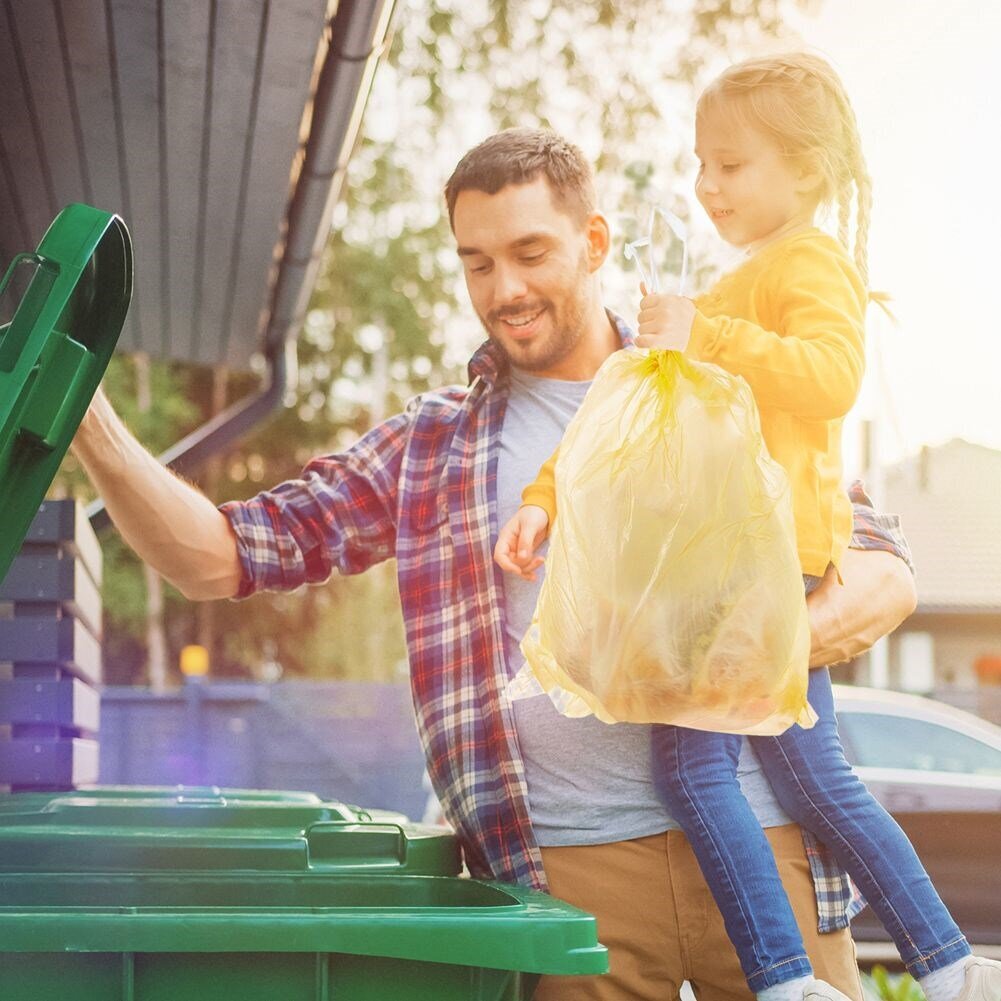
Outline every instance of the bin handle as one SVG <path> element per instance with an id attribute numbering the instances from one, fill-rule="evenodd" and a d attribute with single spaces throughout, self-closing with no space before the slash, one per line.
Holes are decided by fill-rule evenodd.
<path id="1" fill-rule="evenodd" d="M 14 256 L 7 268 L 2 279 L 0 279 L 0 296 L 4 292 L 13 274 L 17 267 L 26 262 L 35 264 L 36 266 L 41 267 L 48 263 L 46 259 L 34 252 L 22 252 Z"/>
<path id="2" fill-rule="evenodd" d="M 47 293 L 61 272 L 58 263 L 34 252 L 24 252 L 14 257 L 0 282 L 0 298 L 4 294 L 17 268 L 26 262 L 35 265 L 35 270 L 10 322 L 2 327 L 2 336 L 0 340 L 0 371 L 12 372 L 27 342 L 34 322 L 45 301 Z M 19 320 L 15 326 L 14 319 Z"/>
<path id="3" fill-rule="evenodd" d="M 177 784 L 170 789 L 175 797 L 178 804 L 207 805 L 226 805 L 227 800 L 219 786 Z"/>
<path id="4" fill-rule="evenodd" d="M 74 402 L 80 386 L 93 375 L 94 357 L 85 347 L 61 332 L 53 331 L 46 351 L 25 385 L 23 394 L 24 404 L 20 417 L 20 433 L 36 445 L 49 450 L 54 449 L 74 415 Z"/>
<path id="5" fill-rule="evenodd" d="M 308 864 L 312 867 L 319 865 L 336 865 L 352 858 L 363 859 L 370 865 L 373 855 L 384 858 L 399 866 L 406 864 L 408 842 L 404 828 L 395 822 L 348 820 L 326 820 L 317 821 L 305 828 L 304 834 L 307 844 Z M 373 845 L 372 836 L 379 830 L 393 835 L 392 846 L 389 852 L 373 849 L 385 847 L 385 839 L 378 845 Z M 337 839 L 337 855 L 333 858 L 325 858 L 322 844 L 330 835 Z M 352 852 L 348 839 L 357 841 L 356 850 Z"/>

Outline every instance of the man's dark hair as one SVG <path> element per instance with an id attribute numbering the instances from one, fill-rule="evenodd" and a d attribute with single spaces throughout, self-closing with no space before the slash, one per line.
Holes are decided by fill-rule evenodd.
<path id="1" fill-rule="evenodd" d="M 463 156 L 446 184 L 445 194 L 451 225 L 453 221 L 456 200 L 462 191 L 475 190 L 493 195 L 508 185 L 528 184 L 541 174 L 547 178 L 556 205 L 582 223 L 594 212 L 596 203 L 591 166 L 578 147 L 552 131 L 528 128 L 511 128 L 490 136 Z"/>

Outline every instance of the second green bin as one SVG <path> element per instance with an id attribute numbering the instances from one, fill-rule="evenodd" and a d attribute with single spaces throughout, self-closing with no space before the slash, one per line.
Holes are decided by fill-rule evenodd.
<path id="1" fill-rule="evenodd" d="M 386 811 L 368 811 L 301 792 L 182 787 L 107 787 L 57 793 L 20 793 L 0 798 L 0 872 L 51 871 L 54 866 L 78 871 L 233 871 L 343 872 L 404 875 L 457 875 L 462 867 L 457 840 L 449 829 L 411 823 L 404 816 Z"/>

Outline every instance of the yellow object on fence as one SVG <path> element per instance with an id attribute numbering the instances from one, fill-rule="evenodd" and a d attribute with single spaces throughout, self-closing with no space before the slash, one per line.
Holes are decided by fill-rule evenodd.
<path id="1" fill-rule="evenodd" d="M 531 627 L 521 646 L 528 663 L 507 688 L 512 699 L 546 691 L 564 716 L 594 715 L 607 722 L 665 723 L 730 733 L 777 734 L 796 723 L 809 728 L 817 718 L 806 702 L 809 631 L 787 476 L 766 452 L 754 398 L 743 379 L 674 352 L 628 349 L 614 353 L 602 366 L 563 439 L 556 468 L 557 518 L 551 535 L 545 577 Z"/>

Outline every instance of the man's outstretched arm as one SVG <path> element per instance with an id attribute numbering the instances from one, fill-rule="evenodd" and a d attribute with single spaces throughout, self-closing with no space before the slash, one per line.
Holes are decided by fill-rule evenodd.
<path id="1" fill-rule="evenodd" d="M 99 390 L 80 426 L 72 447 L 105 505 L 109 515 L 130 548 L 191 600 L 234 597 L 242 579 L 236 540 L 228 520 L 203 493 L 165 468 L 138 442 L 112 408 L 104 393 Z"/>

